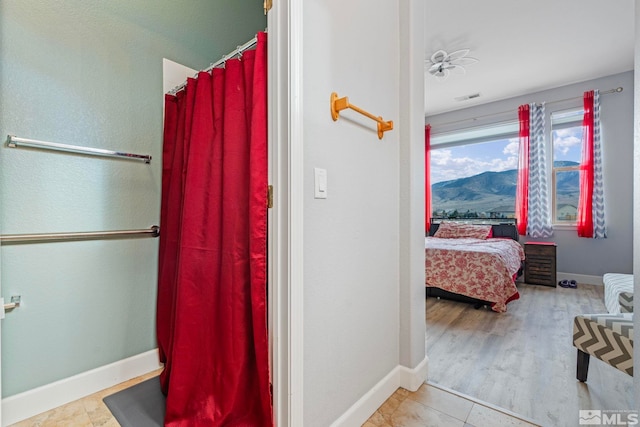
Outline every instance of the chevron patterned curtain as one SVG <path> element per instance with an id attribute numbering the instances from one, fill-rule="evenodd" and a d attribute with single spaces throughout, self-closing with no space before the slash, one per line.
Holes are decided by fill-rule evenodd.
<path id="1" fill-rule="evenodd" d="M 604 189 L 603 180 L 601 135 L 600 128 L 600 112 L 599 91 L 595 89 L 593 99 L 594 133 L 593 137 L 594 141 L 593 147 L 594 151 L 593 159 L 594 167 L 594 177 L 592 201 L 593 233 L 593 238 L 606 238 L 605 216 L 604 205 Z"/>
<path id="2" fill-rule="evenodd" d="M 580 171 L 580 189 L 577 226 L 578 235 L 582 237 L 605 238 L 606 234 L 604 215 L 604 201 L 600 120 L 599 90 L 584 92 L 583 144 Z"/>
<path id="3" fill-rule="evenodd" d="M 545 108 L 544 103 L 540 105 L 533 103 L 529 107 L 530 119 L 529 161 L 528 217 L 527 228 L 527 235 L 534 238 L 546 238 L 553 235 L 549 205 L 548 178 L 547 180 L 545 142 Z"/>

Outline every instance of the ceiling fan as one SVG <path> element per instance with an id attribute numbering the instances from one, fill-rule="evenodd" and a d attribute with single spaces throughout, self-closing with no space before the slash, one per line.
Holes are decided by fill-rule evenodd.
<path id="1" fill-rule="evenodd" d="M 462 74 L 466 74 L 465 66 L 478 62 L 477 59 L 467 56 L 471 49 L 461 49 L 448 53 L 443 50 L 436 51 L 429 59 L 425 60 L 425 65 L 429 66 L 428 71 L 433 76 L 442 80 L 447 79 L 452 72 L 459 72 Z"/>

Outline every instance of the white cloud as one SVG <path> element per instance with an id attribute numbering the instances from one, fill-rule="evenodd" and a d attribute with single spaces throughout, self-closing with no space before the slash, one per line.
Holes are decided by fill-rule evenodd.
<path id="1" fill-rule="evenodd" d="M 436 165 L 443 166 L 447 164 L 451 160 L 452 154 L 451 150 L 445 149 L 440 149 L 436 150 L 431 150 L 431 163 Z"/>
<path id="2" fill-rule="evenodd" d="M 554 151 L 558 154 L 565 155 L 572 149 L 570 148 L 581 146 L 582 142 L 581 137 L 581 129 L 578 133 L 575 128 L 571 128 L 567 129 L 562 129 L 554 131 Z"/>
<path id="3" fill-rule="evenodd" d="M 504 147 L 503 151 L 504 154 L 517 157 L 519 152 L 519 140 L 515 138 L 513 138 L 509 140 L 509 144 Z"/>
<path id="4" fill-rule="evenodd" d="M 486 171 L 493 171 L 498 172 L 517 168 L 517 155 L 504 158 L 496 158 L 489 161 L 465 157 L 453 157 L 450 150 L 442 149 L 432 151 L 431 156 L 431 162 L 433 166 L 431 177 L 433 183 L 467 177 L 479 174 Z"/>

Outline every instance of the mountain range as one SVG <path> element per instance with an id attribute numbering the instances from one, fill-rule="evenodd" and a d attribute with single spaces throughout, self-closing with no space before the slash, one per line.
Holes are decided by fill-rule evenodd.
<path id="1" fill-rule="evenodd" d="M 432 193 L 432 206 L 434 210 L 450 212 L 457 209 L 459 213 L 472 212 L 489 212 L 493 211 L 506 212 L 513 212 L 515 208 L 515 201 L 517 174 L 517 170 L 513 169 L 500 172 L 484 172 L 473 176 L 435 183 L 431 185 Z M 557 173 L 557 195 L 559 205 L 565 204 L 576 205 L 579 192 L 579 171 L 566 171 Z M 555 161 L 553 167 L 577 166 L 578 162 L 566 161 Z M 552 183 L 548 184 L 551 192 Z"/>

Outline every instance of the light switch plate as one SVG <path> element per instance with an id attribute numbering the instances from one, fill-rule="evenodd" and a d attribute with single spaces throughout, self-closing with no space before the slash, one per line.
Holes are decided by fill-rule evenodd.
<path id="1" fill-rule="evenodd" d="M 317 199 L 327 199 L 327 170 L 320 168 L 314 168 L 314 197 Z"/>

